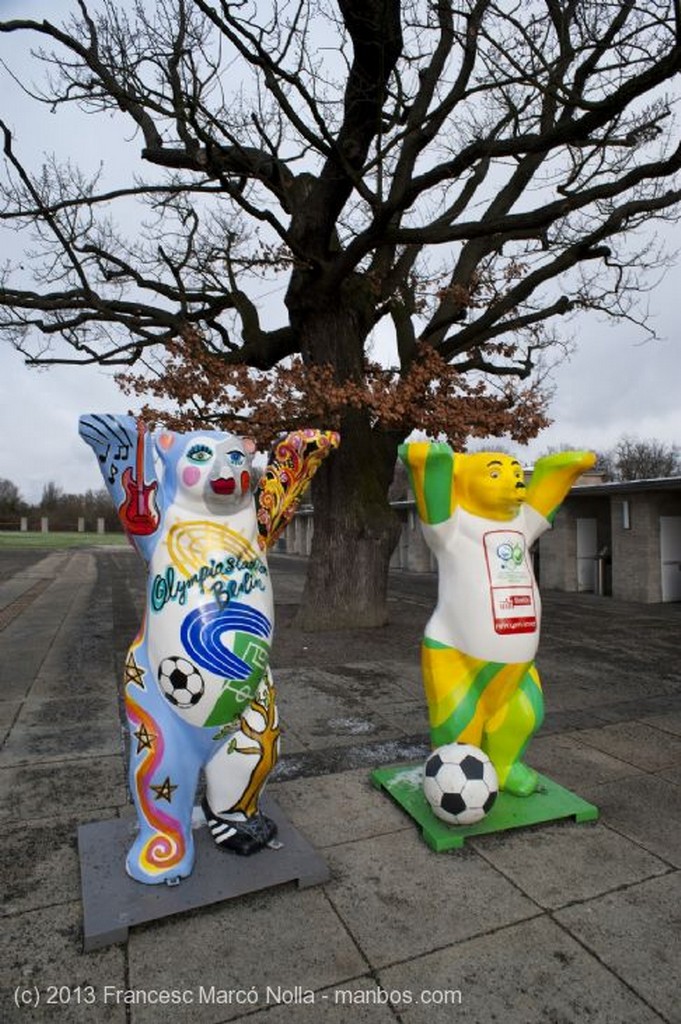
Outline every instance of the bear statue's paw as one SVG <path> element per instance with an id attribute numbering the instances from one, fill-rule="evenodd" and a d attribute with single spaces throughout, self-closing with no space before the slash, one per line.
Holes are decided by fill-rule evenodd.
<path id="1" fill-rule="evenodd" d="M 141 832 L 128 853 L 125 866 L 127 874 L 135 880 L 147 884 L 163 884 L 174 885 L 190 875 L 193 869 L 195 857 L 194 843 L 191 833 L 185 838 L 185 852 L 179 861 L 173 863 L 164 869 L 158 865 L 152 868 L 149 864 L 147 852 L 149 836 Z"/>
<path id="2" fill-rule="evenodd" d="M 257 852 L 269 844 L 277 834 L 277 827 L 274 821 L 259 812 L 249 818 L 222 817 L 212 811 L 205 797 L 202 802 L 202 806 L 210 832 L 216 844 L 222 849 L 246 856 Z"/>
<path id="3" fill-rule="evenodd" d="M 504 791 L 516 796 L 528 796 L 536 791 L 538 784 L 538 773 L 533 769 L 518 761 L 513 764 L 500 787 Z"/>

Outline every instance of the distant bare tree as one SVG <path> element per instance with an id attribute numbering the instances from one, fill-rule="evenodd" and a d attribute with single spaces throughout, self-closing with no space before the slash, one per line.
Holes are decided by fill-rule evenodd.
<path id="1" fill-rule="evenodd" d="M 4 517 L 17 514 L 22 511 L 25 505 L 21 497 L 19 489 L 11 480 L 4 478 L 0 478 L 0 516 Z"/>
<path id="2" fill-rule="evenodd" d="M 623 481 L 681 476 L 681 448 L 677 445 L 669 444 L 653 439 L 643 440 L 624 435 L 616 444 L 610 455 L 614 471 L 614 478 Z"/>
<path id="3" fill-rule="evenodd" d="M 64 496 L 63 488 L 52 481 L 50 481 L 44 484 L 38 507 L 40 511 L 46 514 L 57 509 Z"/>
<path id="4" fill-rule="evenodd" d="M 62 488 L 51 482 L 44 486 L 41 502 L 35 507 L 35 512 L 49 517 L 50 529 L 63 530 L 75 530 L 79 519 L 84 518 L 87 529 L 94 529 L 98 518 L 106 520 L 107 532 L 120 531 L 121 527 L 107 491 L 103 488 L 96 490 L 88 490 L 81 494 L 65 493 Z"/>

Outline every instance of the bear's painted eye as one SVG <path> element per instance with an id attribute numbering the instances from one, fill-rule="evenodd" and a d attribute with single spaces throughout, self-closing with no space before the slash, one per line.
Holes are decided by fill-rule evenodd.
<path id="1" fill-rule="evenodd" d="M 213 456 L 213 452 L 211 448 L 204 444 L 195 444 L 188 450 L 187 457 L 192 461 L 198 463 L 203 463 L 209 461 Z"/>
<path id="2" fill-rule="evenodd" d="M 491 470 L 490 473 L 490 477 L 493 479 L 497 479 L 500 475 L 500 471 L 498 470 Z"/>
<path id="3" fill-rule="evenodd" d="M 240 466 L 244 464 L 245 460 L 245 454 L 237 450 L 233 450 L 229 452 L 227 457 L 230 463 L 234 466 Z"/>

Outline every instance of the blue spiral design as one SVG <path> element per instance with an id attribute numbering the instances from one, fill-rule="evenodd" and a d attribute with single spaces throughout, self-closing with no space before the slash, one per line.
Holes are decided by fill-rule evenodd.
<path id="1" fill-rule="evenodd" d="M 204 606 L 193 611 L 184 619 L 181 629 L 181 638 L 184 648 L 193 660 L 203 668 L 229 679 L 239 681 L 247 679 L 253 670 L 250 666 L 221 643 L 221 634 L 231 630 L 239 630 L 267 640 L 271 632 L 271 621 L 262 613 L 242 603 L 231 601 L 225 608 L 217 605 Z"/>

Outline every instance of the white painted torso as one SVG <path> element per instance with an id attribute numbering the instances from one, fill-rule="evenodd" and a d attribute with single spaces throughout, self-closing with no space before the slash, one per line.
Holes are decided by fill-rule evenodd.
<path id="1" fill-rule="evenodd" d="M 533 660 L 537 650 L 541 613 L 540 596 L 532 568 L 529 547 L 551 524 L 530 506 L 522 505 L 514 520 L 501 522 L 473 515 L 458 507 L 446 522 L 435 525 L 422 524 L 425 540 L 437 558 L 439 579 L 437 606 L 426 628 L 426 637 L 481 659 L 505 663 L 519 663 Z"/>
<path id="2" fill-rule="evenodd" d="M 262 613 L 274 628 L 274 606 L 272 589 L 265 553 L 259 548 L 255 506 L 251 504 L 240 511 L 221 517 L 204 510 L 195 513 L 173 503 L 165 511 L 160 538 L 153 552 L 148 569 L 145 639 L 150 667 L 156 678 L 161 661 L 170 657 L 187 657 L 181 638 L 182 623 L 193 610 L 214 607 L 217 599 L 223 606 L 238 602 Z M 202 666 L 200 670 L 206 686 L 205 696 L 197 708 L 174 709 L 181 717 L 195 725 L 201 725 L 224 688 L 225 677 Z M 228 632 L 221 635 L 220 642 L 233 650 L 233 635 Z"/>

